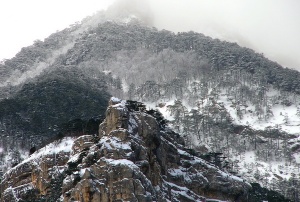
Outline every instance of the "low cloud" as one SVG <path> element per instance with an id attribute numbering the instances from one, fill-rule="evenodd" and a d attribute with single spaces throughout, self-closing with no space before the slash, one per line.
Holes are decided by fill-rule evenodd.
<path id="1" fill-rule="evenodd" d="M 143 1 L 139 0 L 116 0 L 114 4 L 109 7 L 106 12 L 107 17 L 110 18 L 119 18 L 126 17 L 129 15 L 133 15 L 141 20 L 150 26 L 154 26 L 153 22 L 154 18 L 153 12 L 150 7 L 151 2 L 147 0 Z"/>

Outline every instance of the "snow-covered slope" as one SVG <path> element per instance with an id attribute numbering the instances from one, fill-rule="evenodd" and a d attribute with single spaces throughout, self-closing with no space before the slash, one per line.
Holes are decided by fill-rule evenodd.
<path id="1" fill-rule="evenodd" d="M 192 92 L 188 92 L 181 100 L 174 98 L 161 100 L 154 103 L 147 103 L 147 107 L 159 110 L 170 122 L 168 125 L 185 137 L 186 141 L 190 143 L 191 148 L 203 150 L 207 152 L 221 152 L 228 157 L 231 166 L 230 170 L 251 182 L 257 182 L 264 186 L 280 191 L 282 190 L 279 184 L 283 184 L 299 175 L 300 149 L 300 116 L 299 111 L 300 107 L 299 96 L 292 94 L 286 94 L 272 88 L 266 90 L 262 102 L 257 102 L 256 98 L 252 99 L 240 100 L 239 94 L 235 91 L 231 91 L 225 87 L 218 87 L 216 88 L 208 88 L 207 93 L 201 99 L 197 100 L 193 103 L 189 101 L 193 94 Z M 193 116 L 194 112 L 201 116 L 198 120 L 194 120 Z M 226 124 L 234 129 L 228 131 L 228 127 L 221 127 L 220 124 Z M 252 88 L 254 97 L 256 88 L 248 87 Z M 210 123 L 206 120 L 211 117 Z M 209 124 L 210 129 L 204 125 Z M 236 132 L 234 128 L 239 128 Z"/>

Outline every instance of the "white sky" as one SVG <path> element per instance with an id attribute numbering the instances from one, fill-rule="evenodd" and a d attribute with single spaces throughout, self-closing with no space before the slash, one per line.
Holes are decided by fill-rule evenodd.
<path id="1" fill-rule="evenodd" d="M 119 7 L 126 9 L 133 7 L 144 11 L 147 18 L 151 17 L 154 26 L 174 31 L 188 31 L 192 30 L 216 37 L 226 40 L 238 42 L 240 45 L 255 49 L 257 52 L 262 53 L 270 59 L 278 62 L 284 66 L 300 69 L 300 0 L 118 0 L 126 2 Z M 0 38 L 0 59 L 13 57 L 22 47 L 31 45 L 34 40 L 38 39 L 42 40 L 57 30 L 60 30 L 77 21 L 81 20 L 85 17 L 99 10 L 105 9 L 115 1 L 113 0 L 13 0 L 3 0 L 0 4 L 0 23 L 1 27 Z"/>

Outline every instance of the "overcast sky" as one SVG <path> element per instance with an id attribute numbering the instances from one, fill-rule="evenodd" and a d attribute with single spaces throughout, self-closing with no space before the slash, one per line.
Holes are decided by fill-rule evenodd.
<path id="1" fill-rule="evenodd" d="M 223 39 L 236 42 L 241 45 L 255 49 L 257 52 L 262 53 L 267 57 L 283 65 L 300 70 L 300 0 L 118 0 L 126 2 L 122 4 L 123 9 L 133 8 L 132 10 L 138 9 L 146 14 L 147 20 L 151 19 L 152 24 L 160 29 L 167 29 L 175 32 L 180 31 L 188 31 L 192 30 Z M 19 0 L 9 0 L 0 2 L 0 23 L 1 27 L 0 38 L 0 59 L 13 57 L 22 47 L 31 45 L 34 40 L 39 39 L 43 40 L 46 37 L 57 30 L 60 30 L 77 21 L 99 10 L 105 9 L 115 1 L 112 0 Z"/>

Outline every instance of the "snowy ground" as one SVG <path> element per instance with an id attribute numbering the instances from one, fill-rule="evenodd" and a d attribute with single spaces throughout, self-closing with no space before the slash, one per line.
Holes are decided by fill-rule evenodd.
<path id="1" fill-rule="evenodd" d="M 259 119 L 259 118 L 255 113 L 255 106 L 249 102 L 247 103 L 248 107 L 241 108 L 242 111 L 244 111 L 242 119 L 237 116 L 237 110 L 236 106 L 232 105 L 232 101 L 228 99 L 228 96 L 223 92 L 220 96 L 218 102 L 224 103 L 225 108 L 230 114 L 236 124 L 243 125 L 247 125 L 255 129 L 259 130 L 263 130 L 267 127 L 272 127 L 280 129 L 285 132 L 292 134 L 296 134 L 300 135 L 300 116 L 296 114 L 297 112 L 297 105 L 299 108 L 299 105 L 293 104 L 291 106 L 287 106 L 280 104 L 276 104 L 270 107 L 274 115 L 267 119 L 263 118 Z"/>
<path id="2" fill-rule="evenodd" d="M 33 153 L 32 155 L 28 156 L 28 153 L 23 153 L 22 156 L 24 160 L 17 165 L 18 166 L 20 166 L 27 162 L 28 162 L 34 159 L 37 159 L 43 156 L 51 154 L 57 154 L 61 152 L 65 152 L 66 153 L 71 152 L 71 150 L 74 140 L 75 139 L 70 137 L 66 137 L 61 140 L 57 141 L 54 142 L 49 144 Z M 8 154 L 5 158 L 7 162 L 4 162 L 4 165 L 10 165 L 9 162 L 11 158 L 11 153 L 8 153 Z"/>

